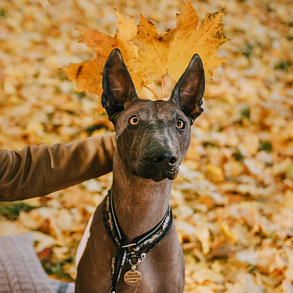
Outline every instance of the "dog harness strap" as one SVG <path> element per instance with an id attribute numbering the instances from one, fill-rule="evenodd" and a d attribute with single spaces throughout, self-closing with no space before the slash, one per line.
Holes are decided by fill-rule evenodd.
<path id="1" fill-rule="evenodd" d="M 122 270 L 126 261 L 128 261 L 131 265 L 133 272 L 140 274 L 139 272 L 134 269 L 138 263 L 142 261 L 146 257 L 146 253 L 150 251 L 155 245 L 165 237 L 170 230 L 173 221 L 172 210 L 170 204 L 162 220 L 153 228 L 144 234 L 134 238 L 131 243 L 127 243 L 127 238 L 120 226 L 117 218 L 115 212 L 113 201 L 111 194 L 111 189 L 109 191 L 105 201 L 104 210 L 104 225 L 109 235 L 117 246 L 118 250 L 111 260 L 111 276 L 112 284 L 109 290 L 110 293 L 116 293 L 116 286 L 120 278 Z"/>

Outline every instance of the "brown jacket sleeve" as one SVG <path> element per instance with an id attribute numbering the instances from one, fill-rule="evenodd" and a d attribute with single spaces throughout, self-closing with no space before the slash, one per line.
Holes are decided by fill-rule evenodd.
<path id="1" fill-rule="evenodd" d="M 115 142 L 115 138 L 114 134 L 107 135 L 77 140 L 67 144 L 62 143 L 51 146 L 46 145 L 36 146 L 28 146 L 19 151 L 0 150 L 0 201 L 7 201 L 20 200 L 45 195 L 57 190 L 62 189 L 92 178 L 97 177 L 112 171 L 113 153 Z"/>

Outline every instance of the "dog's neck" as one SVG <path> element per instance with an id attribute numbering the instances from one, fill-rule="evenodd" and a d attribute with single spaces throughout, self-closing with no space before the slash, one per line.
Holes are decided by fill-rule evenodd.
<path id="1" fill-rule="evenodd" d="M 166 179 L 159 182 L 155 182 L 149 179 L 145 179 L 132 175 L 125 165 L 122 161 L 117 151 L 115 150 L 113 160 L 113 178 L 112 193 L 115 210 L 119 223 L 129 241 L 153 228 L 163 217 L 167 209 L 169 203 L 172 185 L 172 181 Z"/>

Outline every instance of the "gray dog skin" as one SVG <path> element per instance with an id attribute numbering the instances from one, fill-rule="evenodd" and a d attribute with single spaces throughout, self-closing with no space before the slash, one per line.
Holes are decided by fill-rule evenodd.
<path id="1" fill-rule="evenodd" d="M 113 160 L 113 176 L 112 193 L 115 209 L 119 223 L 129 241 L 153 228 L 163 217 L 169 204 L 172 182 L 179 172 L 179 167 L 186 155 L 190 142 L 191 126 L 195 118 L 202 113 L 201 105 L 205 87 L 204 71 L 201 59 L 198 55 L 194 55 L 185 71 L 177 83 L 168 101 L 151 101 L 138 98 L 132 80 L 119 50 L 115 48 L 109 56 L 104 68 L 103 79 L 103 90 L 102 103 L 115 127 L 117 143 Z M 182 293 L 184 289 L 185 262 L 174 224 L 167 236 L 148 253 L 144 261 L 137 266 L 137 270 L 142 273 L 142 281 L 133 287 L 124 283 L 123 276 L 130 269 L 130 265 L 126 262 L 116 289 L 116 293 Z M 117 253 L 117 247 L 107 233 L 103 223 L 103 211 L 104 201 L 96 209 L 90 231 L 90 237 L 77 269 L 76 293 L 108 293 L 111 285 L 110 260 Z"/>

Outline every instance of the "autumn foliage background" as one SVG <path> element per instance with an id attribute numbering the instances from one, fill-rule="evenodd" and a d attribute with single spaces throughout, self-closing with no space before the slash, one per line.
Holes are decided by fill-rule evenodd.
<path id="1" fill-rule="evenodd" d="M 231 40 L 219 48 L 217 55 L 228 60 L 214 72 L 212 79 L 207 80 L 204 108 L 205 112 L 197 119 L 192 130 L 192 141 L 189 153 L 174 184 L 171 203 L 173 207 L 176 225 L 186 258 L 186 292 L 206 293 L 215 292 L 243 293 L 250 292 L 293 292 L 293 106 L 292 73 L 293 7 L 291 1 L 239 0 L 191 1 L 201 19 L 209 12 L 225 10 L 223 19 L 225 35 Z M 83 29 L 94 28 L 111 35 L 115 34 L 115 9 L 125 16 L 133 16 L 138 23 L 140 13 L 156 24 L 160 33 L 174 27 L 176 22 L 175 14 L 180 12 L 182 1 L 128 1 L 126 6 L 125 1 L 55 0 L 3 0 L 0 4 L 0 147 L 10 149 L 19 149 L 29 144 L 51 144 L 108 132 L 114 130 L 105 115 L 97 115 L 97 95 L 75 92 L 75 86 L 59 68 L 75 63 L 91 60 L 95 57 L 92 51 L 78 42 L 82 37 L 76 28 Z M 90 216 L 110 186 L 111 174 L 55 193 L 49 196 L 15 203 L 0 203 L 0 235 L 15 234 L 32 230 L 36 243 L 36 249 L 45 268 L 52 277 L 69 280 L 74 280 L 74 253 Z M 152 89 L 160 95 L 160 83 Z M 169 89 L 166 80 L 165 91 Z"/>

